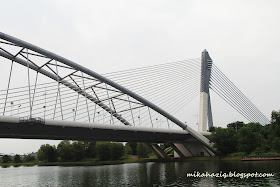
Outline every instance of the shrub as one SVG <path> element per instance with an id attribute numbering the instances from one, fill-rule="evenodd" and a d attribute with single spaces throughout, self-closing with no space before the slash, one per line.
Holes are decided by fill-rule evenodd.
<path id="1" fill-rule="evenodd" d="M 96 148 L 97 154 L 99 158 L 99 160 L 104 160 L 102 161 L 109 160 L 110 160 L 111 157 L 110 152 L 110 143 L 104 142 L 97 142 L 96 144 Z"/>
<path id="2" fill-rule="evenodd" d="M 144 143 L 137 143 L 137 153 L 138 157 L 147 158 L 148 156 L 149 151 L 147 147 Z"/>
<path id="3" fill-rule="evenodd" d="M 133 153 L 133 151 L 131 147 L 127 144 L 125 146 L 125 154 L 130 155 L 134 154 Z"/>
<path id="4" fill-rule="evenodd" d="M 30 162 L 35 161 L 35 157 L 30 154 L 26 155 L 25 155 L 23 159 L 24 162 Z"/>
<path id="5" fill-rule="evenodd" d="M 236 153 L 232 153 L 227 156 L 233 157 L 240 156 L 246 156 L 247 155 L 246 152 L 234 152 Z"/>
<path id="6" fill-rule="evenodd" d="M 124 154 L 121 158 L 121 160 L 126 160 L 130 159 L 130 155 Z"/>
<path id="7" fill-rule="evenodd" d="M 2 162 L 5 163 L 9 163 L 7 162 L 11 161 L 11 159 L 8 155 L 4 155 L 2 158 Z"/>
<path id="8" fill-rule="evenodd" d="M 13 159 L 13 162 L 16 163 L 20 163 L 21 161 L 20 155 L 16 154 Z"/>
<path id="9" fill-rule="evenodd" d="M 121 158 L 124 154 L 124 147 L 122 143 L 111 143 L 110 146 L 110 150 L 111 160 L 117 160 L 121 159 Z"/>

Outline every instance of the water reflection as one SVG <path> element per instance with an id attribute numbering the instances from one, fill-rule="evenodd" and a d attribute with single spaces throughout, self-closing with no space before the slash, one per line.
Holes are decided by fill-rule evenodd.
<path id="1" fill-rule="evenodd" d="M 280 186 L 280 161 L 274 161 L 254 162 L 250 161 L 246 162 L 236 161 L 190 161 L 188 162 L 145 163 L 135 163 L 118 165 L 98 166 L 86 166 L 66 167 L 52 166 L 40 167 L 36 166 L 30 167 L 18 167 L 0 168 L 0 174 L 1 186 L 87 186 L 158 186 Z M 237 171 L 235 172 L 256 173 L 254 172 L 268 173 L 274 173 L 274 177 L 260 178 L 256 178 L 252 177 L 247 179 L 233 178 L 206 178 L 186 177 L 186 173 L 193 173 L 194 171 L 201 172 L 216 173 L 221 171 L 225 173 Z"/>

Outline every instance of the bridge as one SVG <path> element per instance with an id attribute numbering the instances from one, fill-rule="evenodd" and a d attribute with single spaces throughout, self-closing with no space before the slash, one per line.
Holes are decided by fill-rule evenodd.
<path id="1" fill-rule="evenodd" d="M 158 143 L 169 143 L 175 151 L 177 156 L 183 157 L 198 156 L 213 156 L 216 152 L 207 138 L 211 134 L 206 130 L 213 126 L 213 121 L 210 94 L 209 89 L 217 94 L 249 121 L 266 124 L 270 122 L 245 95 L 224 75 L 212 61 L 207 51 L 203 50 L 201 59 L 193 59 L 130 70 L 101 75 L 72 61 L 34 45 L 4 33 L 0 33 L 0 51 L 1 61 L 10 66 L 7 82 L 7 88 L 0 91 L 0 109 L 3 113 L 0 117 L 0 138 L 56 139 L 92 140 L 101 141 L 118 141 L 122 142 L 131 141 L 144 142 L 159 157 L 169 157 L 159 148 Z M 194 98 L 200 86 L 200 98 L 198 132 L 193 129 L 173 115 Z M 22 76 L 22 71 L 26 71 L 26 77 Z M 186 84 L 187 88 L 181 88 L 181 84 Z M 174 93 L 178 93 L 179 96 L 173 97 Z"/>

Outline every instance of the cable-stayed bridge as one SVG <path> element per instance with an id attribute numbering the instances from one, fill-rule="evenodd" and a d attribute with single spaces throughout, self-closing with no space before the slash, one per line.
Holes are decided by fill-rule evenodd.
<path id="1" fill-rule="evenodd" d="M 213 63 L 207 51 L 203 50 L 201 58 L 181 61 L 101 75 L 67 59 L 41 48 L 3 33 L 0 33 L 0 59 L 9 69 L 6 88 L 0 90 L 0 109 L 2 113 L 0 117 L 0 137 L 5 138 L 63 139 L 99 140 L 106 141 L 132 141 L 145 142 L 160 157 L 167 157 L 156 143 L 167 142 L 172 146 L 178 155 L 182 157 L 203 155 L 208 156 L 214 155 L 215 151 L 207 139 L 203 135 L 209 135 L 207 128 L 213 126 L 211 103 L 209 90 L 212 90 L 228 103 L 249 121 L 265 124 L 270 122 L 255 106 Z M 186 124 L 173 116 L 195 98 L 200 93 L 199 133 Z"/>

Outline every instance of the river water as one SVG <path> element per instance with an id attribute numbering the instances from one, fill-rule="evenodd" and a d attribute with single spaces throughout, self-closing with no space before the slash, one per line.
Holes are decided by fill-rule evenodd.
<path id="1" fill-rule="evenodd" d="M 43 186 L 63 186 L 72 187 L 82 186 L 86 187 L 95 186 L 134 186 L 141 186 L 145 187 L 152 186 L 280 186 L 280 161 L 208 161 L 189 161 L 185 162 L 159 162 L 137 163 L 133 163 L 117 165 L 93 166 L 73 166 L 69 167 L 53 166 L 41 166 L 23 167 L 25 166 L 16 167 L 0 168 L 0 187 L 23 186 L 32 186 L 36 187 Z M 193 173 L 198 174 L 198 172 L 203 173 L 208 172 L 209 175 L 215 173 L 223 175 L 223 177 L 186 177 L 186 173 Z M 242 173 L 256 173 L 256 172 L 264 174 L 265 173 L 271 173 L 275 176 L 265 177 L 255 177 L 241 178 Z M 235 171 L 235 177 L 229 177 L 225 178 L 225 174 L 229 174 L 231 171 L 232 175 Z"/>

